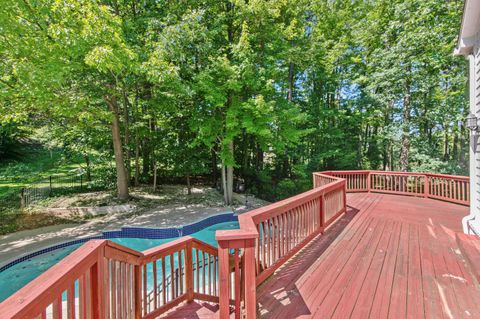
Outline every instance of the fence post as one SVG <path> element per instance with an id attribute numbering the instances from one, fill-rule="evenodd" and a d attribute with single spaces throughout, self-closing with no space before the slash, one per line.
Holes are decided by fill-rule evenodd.
<path id="1" fill-rule="evenodd" d="M 429 186 L 428 175 L 424 175 L 424 197 L 427 198 L 429 197 Z"/>
<path id="2" fill-rule="evenodd" d="M 20 199 L 20 206 L 22 209 L 26 207 L 25 190 L 24 186 L 21 190 Z"/>
<path id="3" fill-rule="evenodd" d="M 80 189 L 84 188 L 83 187 L 83 176 L 81 173 L 80 178 Z"/>
<path id="4" fill-rule="evenodd" d="M 193 247 L 192 245 L 192 241 L 188 241 L 186 246 L 185 265 L 185 276 L 186 284 L 187 302 L 190 302 L 194 300 L 193 279 L 193 264 L 192 251 Z"/>
<path id="5" fill-rule="evenodd" d="M 52 187 L 52 177 L 50 174 L 49 179 L 50 193 L 49 195 L 51 195 L 53 190 Z"/>

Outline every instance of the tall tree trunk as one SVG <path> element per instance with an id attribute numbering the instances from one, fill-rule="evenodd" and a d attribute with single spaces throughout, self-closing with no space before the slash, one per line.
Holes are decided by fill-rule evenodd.
<path id="1" fill-rule="evenodd" d="M 460 141 L 459 158 L 459 162 L 461 167 L 465 169 L 467 166 L 465 154 L 465 136 L 464 125 L 460 125 Z"/>
<path id="2" fill-rule="evenodd" d="M 91 181 L 91 166 L 90 159 L 88 154 L 85 154 L 84 157 L 86 165 L 86 177 L 88 181 Z"/>
<path id="3" fill-rule="evenodd" d="M 157 163 L 158 162 L 154 161 L 153 166 L 153 191 L 155 192 L 157 188 Z"/>
<path id="4" fill-rule="evenodd" d="M 138 127 L 136 127 L 134 133 L 135 131 L 135 136 L 134 140 L 135 144 L 135 169 L 134 184 L 136 187 L 139 185 L 140 165 L 139 161 L 140 159 L 140 146 L 139 131 Z M 138 121 L 138 113 L 139 109 L 138 105 L 139 95 L 139 89 L 138 82 L 136 82 L 135 85 L 135 94 L 133 112 L 136 121 Z"/>
<path id="5" fill-rule="evenodd" d="M 192 192 L 191 191 L 190 175 L 188 175 L 186 176 L 187 190 L 187 194 L 190 195 L 191 195 Z"/>
<path id="6" fill-rule="evenodd" d="M 394 171 L 395 169 L 395 164 L 393 158 L 394 158 L 394 154 L 393 143 L 390 143 L 389 150 L 389 170 Z"/>
<path id="7" fill-rule="evenodd" d="M 232 49 L 235 42 L 234 39 L 234 33 L 235 29 L 234 22 L 234 17 L 235 3 L 232 1 L 227 1 L 226 4 L 227 33 L 228 44 L 227 49 L 227 56 L 230 61 L 234 60 L 233 59 L 233 54 Z M 233 189 L 233 168 L 232 164 L 226 166 L 225 160 L 222 160 L 222 179 L 225 205 L 232 205 Z M 233 93 L 229 91 L 228 96 L 226 103 L 226 110 L 228 111 L 231 107 L 233 103 Z M 228 149 L 230 156 L 230 160 L 233 161 L 234 160 L 233 147 L 233 140 L 228 144 Z M 225 120 L 226 122 L 226 115 Z"/>
<path id="8" fill-rule="evenodd" d="M 386 140 L 387 139 L 384 139 L 383 144 L 383 154 L 382 158 L 383 170 L 386 171 L 388 166 L 388 144 Z"/>
<path id="9" fill-rule="evenodd" d="M 228 200 L 227 191 L 226 173 L 226 171 L 225 161 L 223 160 L 222 160 L 221 169 L 221 173 L 222 189 L 224 197 L 224 201 L 227 205 Z"/>
<path id="10" fill-rule="evenodd" d="M 393 169 L 391 161 L 392 161 L 391 147 L 392 143 L 391 144 L 391 139 L 389 138 L 384 137 L 383 142 L 383 169 L 386 171 L 391 170 Z M 394 103 L 393 101 L 389 101 L 387 105 L 387 107 L 384 114 L 384 133 L 385 135 L 385 130 L 391 122 L 391 113 L 393 109 Z"/>
<path id="11" fill-rule="evenodd" d="M 363 166 L 363 152 L 364 152 L 363 148 L 362 135 L 360 134 L 358 138 L 359 138 L 359 140 L 357 144 L 357 153 L 356 166 L 361 169 Z"/>
<path id="12" fill-rule="evenodd" d="M 243 151 L 243 155 L 242 153 L 243 158 L 242 171 L 243 177 L 246 181 L 247 175 L 249 171 L 250 155 L 249 148 L 250 144 L 249 142 L 250 140 L 244 129 L 243 134 Z"/>
<path id="13" fill-rule="evenodd" d="M 124 88 L 123 93 L 123 103 L 124 107 L 123 111 L 124 119 L 124 135 L 125 157 L 126 167 L 127 181 L 130 186 L 131 172 L 130 147 L 129 142 L 130 144 L 129 137 L 130 139 L 129 132 L 129 121 L 130 123 L 128 106 L 129 105 L 127 91 Z"/>
<path id="14" fill-rule="evenodd" d="M 123 200 L 128 199 L 129 195 L 127 175 L 123 155 L 123 149 L 122 140 L 120 132 L 120 127 L 117 101 L 115 96 L 106 96 L 105 99 L 106 103 L 107 103 L 112 114 L 112 123 L 111 127 L 112 133 L 112 139 L 114 151 L 116 168 L 117 176 L 117 189 L 118 197 Z"/>
<path id="15" fill-rule="evenodd" d="M 368 148 L 368 143 L 370 130 L 370 126 L 367 124 L 365 127 L 364 135 L 363 140 L 363 148 L 362 148 L 364 152 L 366 152 Z M 363 157 L 363 154 L 360 155 Z"/>
<path id="16" fill-rule="evenodd" d="M 151 175 L 149 175 L 150 171 L 150 162 L 151 164 L 150 155 L 151 151 L 150 144 L 150 140 L 148 136 L 151 136 L 151 134 L 146 134 L 148 135 L 143 137 L 145 138 L 142 138 L 142 159 L 143 157 L 142 165 L 142 173 L 144 177 L 148 177 L 148 181 L 151 181 L 150 178 Z M 148 126 L 149 130 L 151 126 L 151 119 L 149 119 Z"/>
<path id="17" fill-rule="evenodd" d="M 456 161 L 459 161 L 459 156 L 458 158 L 459 152 L 459 142 L 458 133 L 458 129 L 455 129 L 453 133 L 454 134 L 453 136 L 452 149 L 452 159 Z"/>
<path id="18" fill-rule="evenodd" d="M 135 170 L 134 185 L 137 186 L 139 185 L 139 178 L 140 170 L 139 157 L 140 149 L 138 131 L 136 131 L 135 138 Z"/>
<path id="19" fill-rule="evenodd" d="M 257 172 L 263 169 L 264 153 L 259 143 L 256 143 L 256 154 L 257 152 L 256 159 L 256 168 Z"/>
<path id="20" fill-rule="evenodd" d="M 215 189 L 217 186 L 217 178 L 218 180 L 217 171 L 217 156 L 214 148 L 211 150 L 212 166 L 212 184 Z"/>
<path id="21" fill-rule="evenodd" d="M 407 77 L 404 81 L 403 94 L 404 94 L 403 101 L 403 130 L 402 135 L 400 156 L 400 160 L 399 167 L 400 165 L 400 170 L 406 172 L 408 169 L 409 162 L 410 142 L 410 83 L 410 79 L 408 78 L 410 69 L 408 67 Z"/>
<path id="22" fill-rule="evenodd" d="M 227 205 L 231 205 L 233 201 L 233 166 L 231 165 L 225 165 L 224 163 L 225 169 L 225 185 L 224 192 L 225 204 Z M 233 141 L 230 141 L 229 145 L 228 146 L 230 155 L 233 159 L 234 146 Z"/>
<path id="23" fill-rule="evenodd" d="M 448 126 L 446 125 L 444 125 L 444 143 L 443 158 L 446 162 L 449 158 L 449 143 Z"/>

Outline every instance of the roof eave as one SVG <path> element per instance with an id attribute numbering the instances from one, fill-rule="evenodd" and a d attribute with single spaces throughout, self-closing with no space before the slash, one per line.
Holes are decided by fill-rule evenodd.
<path id="1" fill-rule="evenodd" d="M 480 30 L 480 0 L 465 0 L 464 4 L 463 11 L 461 26 L 457 41 L 457 45 L 454 51 L 454 55 L 467 55 L 471 54 L 475 41 Z"/>

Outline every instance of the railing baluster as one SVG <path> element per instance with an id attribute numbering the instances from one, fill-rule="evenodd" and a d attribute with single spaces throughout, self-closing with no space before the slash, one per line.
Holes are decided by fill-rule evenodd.
<path id="1" fill-rule="evenodd" d="M 143 307 L 144 311 L 143 312 L 145 316 L 148 312 L 148 306 L 147 293 L 148 288 L 147 275 L 147 264 L 144 264 L 142 268 L 143 282 Z"/>
<path id="2" fill-rule="evenodd" d="M 171 289 L 171 297 L 170 301 L 174 299 L 176 296 L 176 291 L 174 282 L 175 274 L 174 269 L 174 265 L 173 252 L 170 256 L 169 254 L 170 266 L 170 273 L 171 283 L 170 281 Z"/>
<path id="3" fill-rule="evenodd" d="M 58 297 L 53 301 L 52 308 L 52 318 L 55 319 L 61 319 L 62 317 L 62 302 L 61 297 L 62 296 Z"/>
<path id="4" fill-rule="evenodd" d="M 85 279 L 85 275 L 82 275 L 79 280 L 79 318 L 81 319 L 86 318 L 86 304 Z"/>
<path id="5" fill-rule="evenodd" d="M 153 270 L 152 268 L 153 274 L 153 298 L 154 308 L 156 309 L 158 306 L 157 301 L 158 297 L 157 284 L 158 286 L 157 277 L 157 262 L 155 259 L 152 264 Z"/>
<path id="6" fill-rule="evenodd" d="M 234 293 L 235 307 L 235 317 L 236 319 L 240 319 L 240 306 L 241 298 L 240 293 L 241 289 L 240 284 L 240 266 L 239 249 L 235 249 L 234 252 L 234 285 L 235 289 Z"/>
<path id="7" fill-rule="evenodd" d="M 165 265 L 166 265 L 165 261 L 165 257 L 163 257 L 162 259 L 161 257 L 162 279 L 162 305 L 165 305 L 167 302 L 167 295 L 166 278 L 166 274 Z"/>

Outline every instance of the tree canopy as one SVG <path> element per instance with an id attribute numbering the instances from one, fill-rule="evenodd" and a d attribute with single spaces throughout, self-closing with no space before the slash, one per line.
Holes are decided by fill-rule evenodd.
<path id="1" fill-rule="evenodd" d="M 224 189 L 225 201 L 230 204 L 236 180 L 244 180 L 249 191 L 271 200 L 286 196 L 309 186 L 311 171 L 329 169 L 363 169 L 411 170 L 466 173 L 467 132 L 460 123 L 467 113 L 466 84 L 466 60 L 453 55 L 461 14 L 461 1 L 409 0 L 330 1 L 280 0 L 186 0 L 182 1 L 98 0 L 0 0 L 0 156 L 4 157 L 27 128 L 45 127 L 51 136 L 87 159 L 95 154 L 106 154 L 105 160 L 114 162 L 119 197 L 128 198 L 128 185 L 154 181 L 158 175 L 189 178 L 198 175 L 208 175 Z"/>

